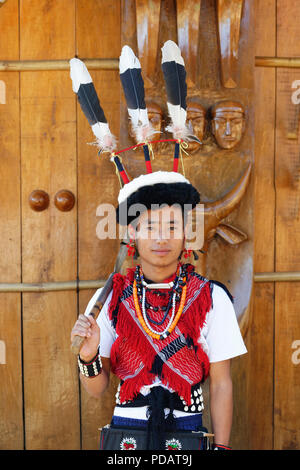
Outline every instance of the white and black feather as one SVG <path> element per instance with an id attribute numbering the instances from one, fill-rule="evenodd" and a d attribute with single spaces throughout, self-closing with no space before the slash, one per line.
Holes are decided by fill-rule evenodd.
<path id="1" fill-rule="evenodd" d="M 191 131 L 186 125 L 186 101 L 187 95 L 186 72 L 184 61 L 180 49 L 175 42 L 168 40 L 162 48 L 162 68 L 166 89 L 168 110 L 171 121 L 171 125 L 165 129 L 173 133 L 174 138 L 185 139 Z"/>
<path id="2" fill-rule="evenodd" d="M 122 49 L 119 64 L 120 77 L 126 101 L 129 116 L 131 121 L 134 134 L 137 142 L 144 142 L 155 132 L 149 122 L 147 109 L 145 99 L 144 82 L 142 76 L 140 63 L 133 51 L 129 46 L 125 45 Z"/>
<path id="3" fill-rule="evenodd" d="M 90 74 L 84 62 L 77 58 L 70 59 L 70 76 L 72 80 L 72 87 L 77 96 L 79 104 L 89 123 L 96 138 L 95 146 L 96 144 L 100 150 L 112 152 L 116 147 L 116 139 L 111 133 L 108 123 L 101 105 Z"/>

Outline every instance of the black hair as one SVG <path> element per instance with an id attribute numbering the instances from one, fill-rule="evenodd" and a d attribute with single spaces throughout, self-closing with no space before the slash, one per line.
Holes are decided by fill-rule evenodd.
<path id="1" fill-rule="evenodd" d="M 175 183 L 158 183 L 151 185 L 141 187 L 118 206 L 116 210 L 116 217 L 118 224 L 126 226 L 131 223 L 147 209 L 153 209 L 154 205 L 160 206 L 164 204 L 169 206 L 176 205 L 181 207 L 184 216 L 186 215 L 187 211 L 194 208 L 200 201 L 200 197 L 199 193 L 195 187 L 188 183 L 182 182 Z M 138 210 L 133 213 L 134 207 Z"/>

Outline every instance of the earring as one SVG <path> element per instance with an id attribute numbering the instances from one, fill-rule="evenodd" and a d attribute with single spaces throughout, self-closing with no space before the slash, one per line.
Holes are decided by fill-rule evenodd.
<path id="1" fill-rule="evenodd" d="M 192 253 L 192 250 L 189 250 L 185 248 L 184 249 L 182 253 L 185 259 L 186 258 L 190 258 Z"/>
<path id="2" fill-rule="evenodd" d="M 126 245 L 127 249 L 127 255 L 130 257 L 134 257 L 136 249 L 135 247 L 135 243 L 134 240 L 130 239 L 129 243 Z"/>

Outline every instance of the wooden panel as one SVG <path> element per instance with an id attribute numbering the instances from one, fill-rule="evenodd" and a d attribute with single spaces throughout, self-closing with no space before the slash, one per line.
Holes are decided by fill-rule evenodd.
<path id="1" fill-rule="evenodd" d="M 76 195 L 75 108 L 72 93 L 69 88 L 69 77 L 67 72 L 27 72 L 21 76 L 22 136 L 22 261 L 24 282 L 40 282 L 59 281 L 76 279 L 77 271 L 77 246 L 76 242 L 77 226 L 76 208 L 69 212 L 61 212 L 53 204 L 54 196 L 59 189 L 69 189 Z M 77 299 L 76 292 L 23 293 L 24 345 L 24 384 L 25 402 L 26 448 L 31 449 L 77 448 L 79 443 L 78 385 L 76 364 L 70 352 L 69 341 L 71 329 L 77 315 Z M 28 203 L 28 196 L 35 189 L 43 189 L 49 194 L 50 200 L 49 208 L 42 212 L 33 212 Z M 39 377 L 40 387 L 36 386 Z"/>
<path id="2" fill-rule="evenodd" d="M 6 104 L 0 104 L 0 154 L 1 158 L 0 173 L 0 231 L 1 235 L 0 240 L 0 282 L 21 282 L 20 235 L 20 167 L 19 124 L 19 73 L 1 73 L 0 78 L 5 84 L 6 95 L 5 100 Z M 23 449 L 23 441 L 22 381 L 21 340 L 21 295 L 17 293 L 0 293 L 0 338 L 5 347 L 5 363 L 0 365 L 0 449 Z"/>
<path id="3" fill-rule="evenodd" d="M 300 7 L 299 3 L 292 0 L 277 0 L 277 57 L 299 57 L 300 53 L 299 48 L 299 37 Z"/>
<path id="4" fill-rule="evenodd" d="M 254 260 L 255 272 L 274 272 L 274 230 L 275 218 L 273 177 L 274 173 L 274 139 L 275 117 L 275 71 L 271 69 L 260 69 L 255 71 L 256 87 L 255 101 L 256 105 L 256 147 L 255 186 L 255 256 Z M 250 364 L 249 365 L 249 407 L 250 449 L 273 449 L 273 367 L 274 287 L 273 283 L 256 283 L 254 291 L 253 313 L 248 335 Z M 261 430 L 257 434 L 257 429 Z"/>
<path id="5" fill-rule="evenodd" d="M 19 60 L 19 23 L 18 19 L 19 11 L 19 0 L 10 0 L 1 8 L 0 21 L 0 28 L 2 39 L 0 42 L 0 56 L 1 60 Z"/>
<path id="6" fill-rule="evenodd" d="M 255 56 L 276 56 L 276 2 L 273 0 L 264 0 L 264 2 L 258 1 L 260 0 L 255 0 Z"/>
<path id="7" fill-rule="evenodd" d="M 298 450 L 300 446 L 300 411 L 299 407 L 300 385 L 299 362 L 294 359 L 293 354 L 295 351 L 293 343 L 300 340 L 299 306 L 300 298 L 300 284 L 298 283 L 277 283 L 276 288 L 276 306 L 275 329 L 275 364 L 274 387 L 274 450 Z"/>
<path id="8" fill-rule="evenodd" d="M 20 180 L 19 83 L 19 73 L 0 73 L 0 156 L 1 160 L 0 171 L 0 234 L 0 282 L 20 282 L 21 278 L 20 237 Z M 5 357 L 0 358 L 0 449 L 23 449 L 23 433 L 22 366 L 21 335 L 21 295 L 17 293 L 0 293 L 0 340 L 4 349 Z M 0 11 L 0 29 L 2 37 L 6 39 L 0 42 L 0 56 L 2 60 L 18 60 L 19 56 L 18 15 L 18 0 L 12 0 L 3 6 Z"/>
<path id="9" fill-rule="evenodd" d="M 276 271 L 300 271 L 300 247 L 299 243 L 300 235 L 299 208 L 300 199 L 299 176 L 299 105 L 294 104 L 291 99 L 292 91 L 292 83 L 299 78 L 299 72 L 291 69 L 277 69 L 277 99 L 276 150 Z M 300 339 L 299 312 L 297 301 L 300 295 L 300 283 L 276 283 L 275 324 L 275 367 L 274 384 L 275 388 L 274 415 L 274 449 L 290 449 L 299 448 L 300 442 L 300 435 L 298 431 L 300 426 L 299 393 L 299 366 L 293 364 L 291 358 L 293 341 Z"/>
<path id="10" fill-rule="evenodd" d="M 266 68 L 256 68 L 255 75 L 255 134 L 256 138 L 255 153 L 256 160 L 255 167 L 255 221 L 254 272 L 274 272 L 275 241 L 274 239 L 275 219 L 274 164 L 275 104 L 275 70 Z M 249 400 L 249 449 L 272 449 L 273 445 L 273 373 L 274 283 L 255 283 L 252 319 L 248 332 L 249 358 L 249 384 L 248 388 Z M 275 22 L 276 14 L 274 1 L 270 0 L 266 2 L 256 2 L 255 26 L 256 50 L 256 55 L 275 55 L 276 48 L 275 39 Z"/>
<path id="11" fill-rule="evenodd" d="M 66 188 L 76 194 L 75 110 L 72 93 L 69 89 L 69 78 L 67 72 L 27 72 L 21 76 L 22 134 L 22 260 L 23 282 L 40 282 L 59 281 L 76 279 L 77 272 L 76 217 L 76 208 L 69 212 L 61 212 L 53 205 L 53 198 L 58 190 Z M 24 345 L 24 384 L 25 402 L 26 448 L 33 449 L 76 448 L 79 444 L 78 386 L 76 365 L 69 346 L 70 331 L 76 318 L 77 308 L 76 292 L 23 293 Z M 50 207 L 42 212 L 33 212 L 28 203 L 28 196 L 35 189 L 43 189 L 50 195 Z M 36 387 L 38 378 L 40 386 Z"/>
<path id="12" fill-rule="evenodd" d="M 20 24 L 20 54 L 22 60 L 69 59 L 74 53 L 75 13 L 74 4 L 74 0 L 65 0 L 61 1 L 51 0 L 31 0 L 30 4 L 25 0 L 20 0 L 20 16 L 22 20 Z"/>
<path id="13" fill-rule="evenodd" d="M 300 143 L 299 126 L 299 105 L 292 100 L 293 84 L 299 77 L 299 71 L 290 69 L 277 69 L 277 76 L 276 165 L 276 271 L 300 271 L 300 226 L 299 211 L 300 207 L 299 148 Z M 300 445 L 300 417 L 299 400 L 300 392 L 299 365 L 292 363 L 292 343 L 300 338 L 299 309 L 300 283 L 276 283 L 275 325 L 274 410 L 274 449 L 298 449 Z M 279 0 L 277 4 L 277 55 L 282 56 L 299 56 L 299 48 L 300 34 L 299 29 L 300 5 L 290 0 L 285 1 Z"/>
<path id="14" fill-rule="evenodd" d="M 61 212 L 54 205 L 54 196 L 60 189 L 69 189 L 77 198 L 76 163 L 76 117 L 75 102 L 68 72 L 25 72 L 21 74 L 21 144 L 22 176 L 22 273 L 24 282 L 39 282 L 75 280 L 77 276 L 77 219 L 76 206 L 69 212 Z M 23 293 L 24 374 L 25 430 L 25 444 L 27 449 L 79 449 L 80 443 L 78 381 L 76 361 L 70 351 L 70 332 L 77 315 L 77 295 L 75 291 L 67 292 Z M 35 1 L 30 4 L 30 13 L 25 2 L 21 2 L 21 29 L 22 59 L 36 58 L 54 58 L 68 57 L 74 49 L 74 1 L 59 2 Z M 48 193 L 50 200 L 49 208 L 42 212 L 33 212 L 28 203 L 28 196 L 34 189 L 42 189 Z M 34 24 L 39 27 L 32 29 Z"/>
<path id="15" fill-rule="evenodd" d="M 115 259 L 118 249 L 118 242 L 114 240 L 101 240 L 97 238 L 96 230 L 99 219 L 96 214 L 97 207 L 102 203 L 116 204 L 119 186 L 114 167 L 105 153 L 99 159 L 96 147 L 86 144 L 95 140 L 92 132 L 79 106 L 77 109 L 78 123 L 78 213 L 79 255 L 79 279 L 86 279 L 107 278 L 113 269 Z M 76 17 L 77 21 L 76 33 L 78 54 L 79 58 L 110 57 L 119 57 L 121 49 L 119 29 L 120 19 L 120 2 L 113 0 L 88 1 L 78 0 Z M 99 433 L 98 428 L 109 423 L 112 415 L 115 398 L 117 379 L 111 375 L 111 386 L 100 399 L 96 400 L 88 395 L 86 391 L 82 389 L 81 397 L 82 425 L 82 449 L 99 449 Z M 90 71 L 92 77 L 103 108 L 113 134 L 118 138 L 119 132 L 120 98 L 120 83 L 118 71 Z M 80 311 L 84 311 L 88 302 L 95 290 L 88 290 L 79 292 L 79 301 Z"/>

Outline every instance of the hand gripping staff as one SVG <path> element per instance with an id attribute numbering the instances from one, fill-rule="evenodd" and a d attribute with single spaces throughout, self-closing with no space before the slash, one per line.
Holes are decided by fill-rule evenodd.
<path id="1" fill-rule="evenodd" d="M 100 293 L 94 305 L 88 315 L 90 315 L 96 320 L 102 309 L 104 304 L 110 293 L 112 289 L 113 285 L 113 278 L 114 274 L 120 272 L 122 266 L 125 258 L 126 258 L 127 254 L 126 241 L 125 243 L 125 239 L 121 244 L 114 268 L 114 271 L 110 275 Z M 71 349 L 74 354 L 79 354 L 80 349 L 85 339 L 84 337 L 79 336 L 75 336 L 71 345 Z"/>

